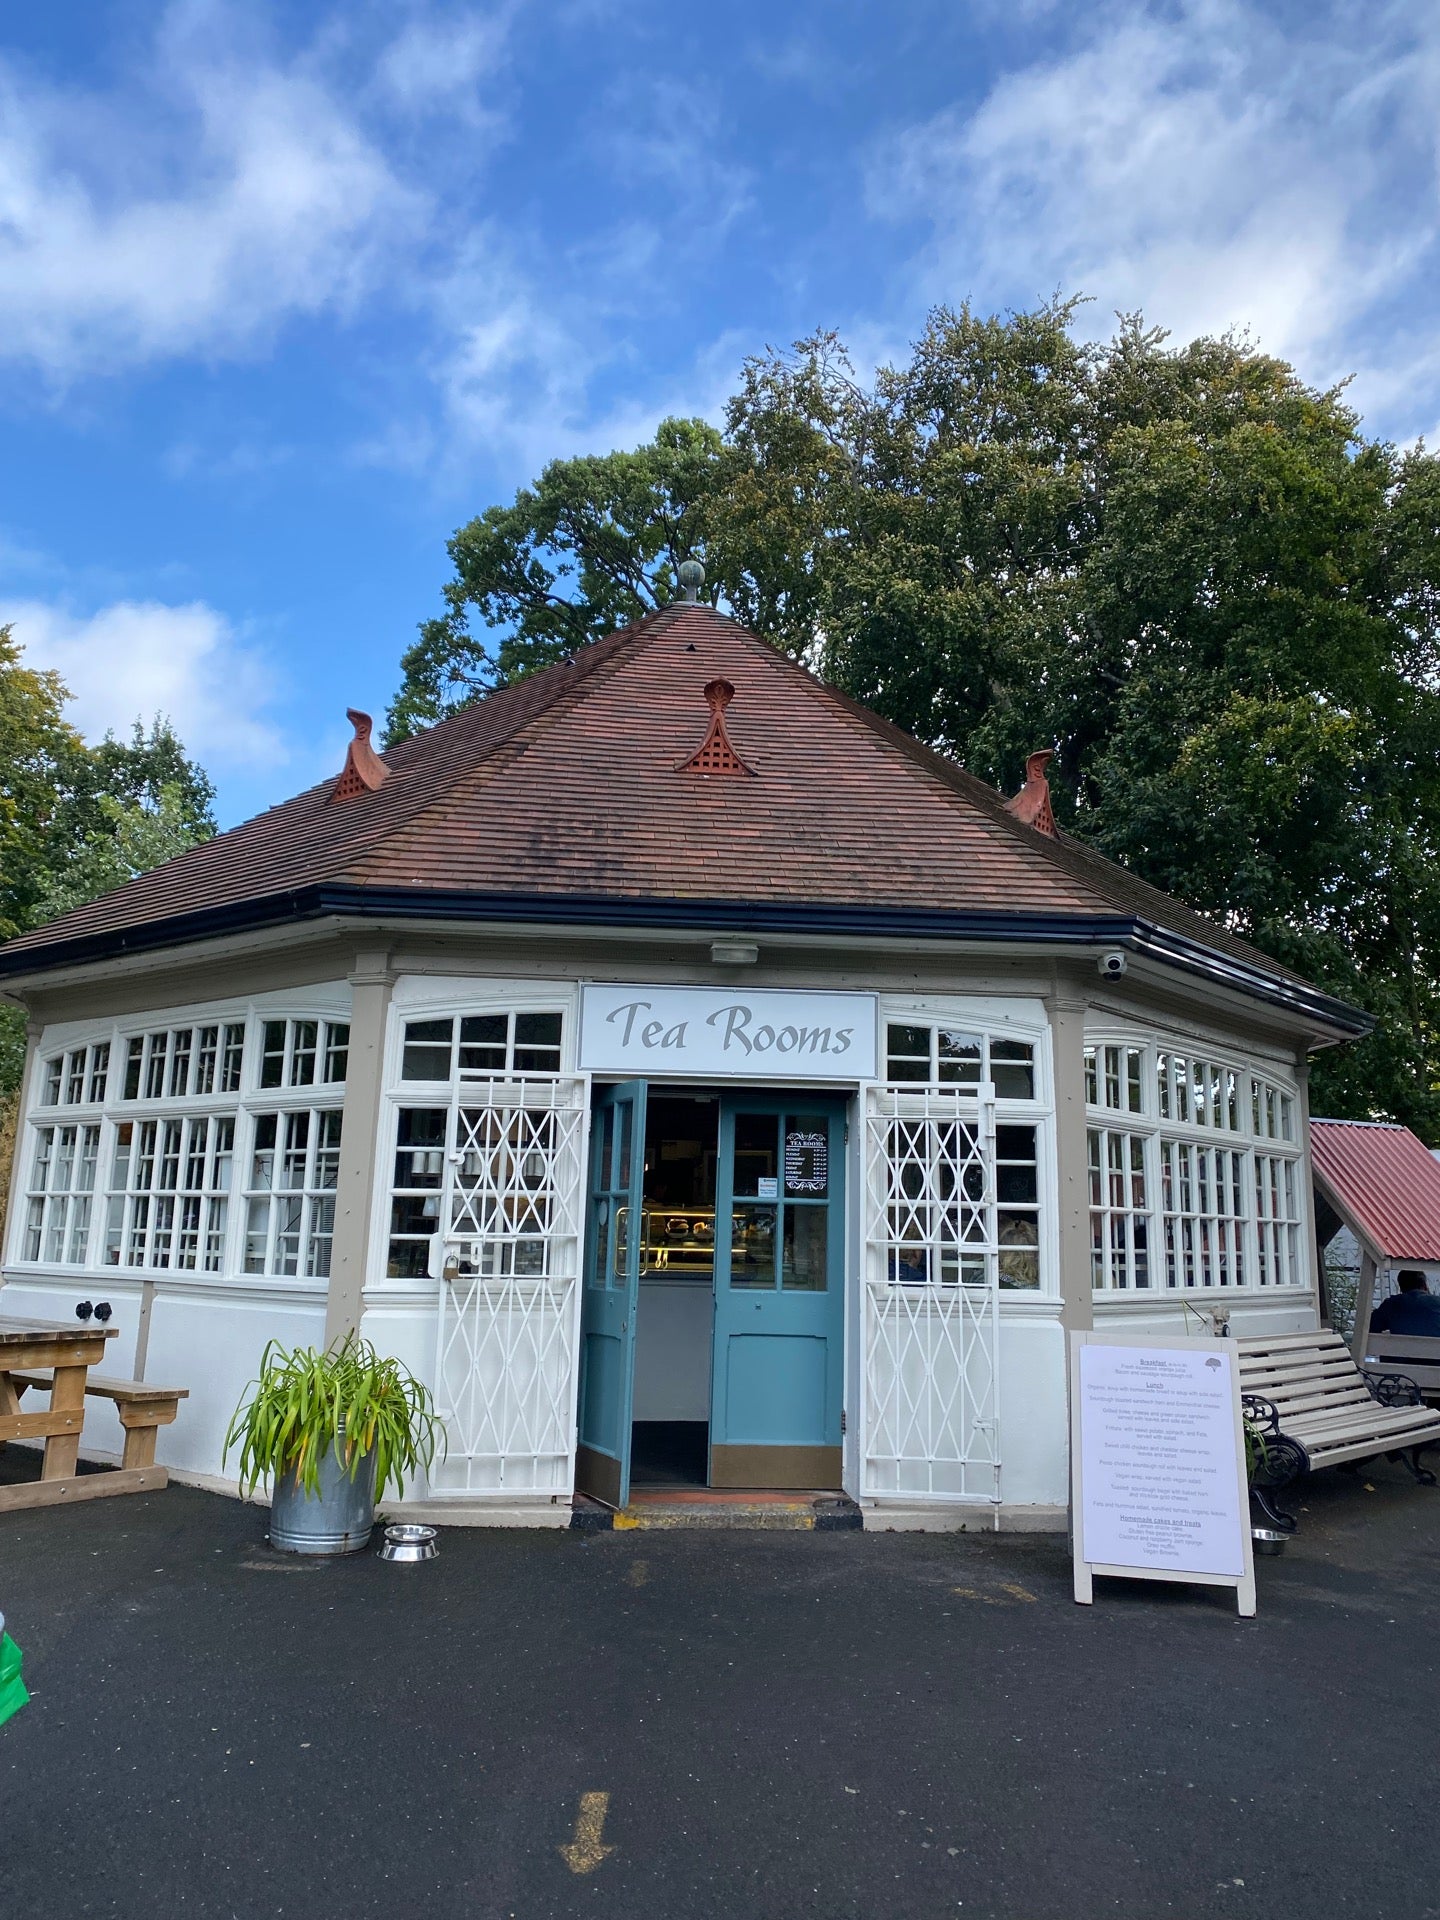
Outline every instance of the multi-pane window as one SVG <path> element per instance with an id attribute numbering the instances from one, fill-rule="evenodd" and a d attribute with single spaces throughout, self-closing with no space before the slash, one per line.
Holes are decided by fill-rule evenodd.
<path id="1" fill-rule="evenodd" d="M 895 1112 L 887 1122 L 886 1171 L 890 1280 L 894 1285 L 981 1285 L 993 1270 L 1002 1289 L 1037 1290 L 1041 1279 L 1039 1127 L 1007 1103 L 1033 1103 L 1037 1095 L 1036 1042 L 957 1023 L 894 1019 L 885 1028 L 886 1081 L 896 1098 Z M 992 1091 L 998 1106 L 993 1134 L 940 1099 L 941 1094 L 979 1094 L 983 1087 Z"/>
<path id="2" fill-rule="evenodd" d="M 74 1048 L 48 1057 L 43 1064 L 40 1100 L 44 1106 L 95 1104 L 105 1101 L 111 1044 L 107 1041 Z"/>
<path id="3" fill-rule="evenodd" d="M 559 1012 L 511 1012 L 407 1020 L 402 1059 L 402 1078 L 408 1081 L 448 1081 L 454 1072 L 559 1073 L 561 1060 L 562 1016 Z"/>
<path id="4" fill-rule="evenodd" d="M 1108 1044 L 1085 1049 L 1086 1100 L 1090 1107 L 1103 1107 L 1109 1111 L 1136 1113 L 1143 1111 L 1143 1051 L 1139 1047 Z"/>
<path id="5" fill-rule="evenodd" d="M 1291 1158 L 1260 1152 L 1255 1157 L 1256 1207 L 1259 1277 L 1262 1284 L 1281 1285 L 1302 1284 L 1304 1276 L 1300 1256 L 1300 1224 L 1297 1162 Z"/>
<path id="6" fill-rule="evenodd" d="M 99 1125 L 46 1125 L 36 1129 L 30 1181 L 28 1188 L 24 1259 L 83 1266 L 87 1258 L 100 1142 Z"/>
<path id="7" fill-rule="evenodd" d="M 334 1108 L 263 1113 L 256 1117 L 246 1188 L 244 1270 L 248 1273 L 329 1276 L 341 1134 L 341 1110 Z M 309 1022 L 295 1022 L 291 1026 L 315 1026 Z"/>
<path id="8" fill-rule="evenodd" d="M 996 1130 L 996 1222 L 999 1284 L 1002 1289 L 1034 1289 L 1039 1287 L 1039 1204 L 1036 1127 L 1000 1124 Z"/>
<path id="9" fill-rule="evenodd" d="M 1249 1156 L 1240 1150 L 1163 1137 L 1159 1141 L 1161 1205 L 1165 1284 L 1172 1288 L 1184 1288 L 1245 1285 L 1246 1163 Z"/>
<path id="10" fill-rule="evenodd" d="M 1303 1284 L 1300 1159 L 1294 1093 L 1238 1064 L 1162 1045 L 1100 1040 L 1085 1049 L 1093 1284 L 1097 1289 L 1204 1288 Z"/>
<path id="11" fill-rule="evenodd" d="M 1030 1042 L 942 1025 L 888 1023 L 886 1080 L 892 1083 L 921 1082 L 931 1084 L 976 1087 L 989 1080 L 999 1099 L 1033 1099 L 1035 1095 L 1034 1045 Z"/>
<path id="12" fill-rule="evenodd" d="M 1242 1131 L 1242 1096 L 1243 1076 L 1237 1069 L 1207 1060 L 1159 1050 L 1156 1055 L 1156 1074 L 1159 1117 L 1164 1120 L 1233 1132 Z"/>
<path id="13" fill-rule="evenodd" d="M 264 1089 L 344 1083 L 348 1069 L 349 1023 L 305 1019 L 269 1020 L 262 1023 L 259 1086 Z"/>
<path id="14" fill-rule="evenodd" d="M 74 1266 L 323 1277 L 329 1272 L 349 1025 L 324 1013 L 278 1017 L 178 1015 L 136 1033 L 115 1032 L 55 1051 L 42 1049 L 22 1166 L 27 1170 L 15 1252 L 24 1260 Z"/>
<path id="15" fill-rule="evenodd" d="M 243 1021 L 166 1029 L 131 1036 L 127 1041 L 121 1097 L 126 1101 L 153 1101 L 239 1092 L 242 1079 L 245 1032 Z"/>
<path id="16" fill-rule="evenodd" d="M 1092 1276 L 1094 1287 L 1147 1288 L 1151 1283 L 1149 1247 L 1149 1211 L 1144 1136 L 1112 1127 L 1091 1127 L 1088 1132 Z M 1106 1053 L 1123 1050 L 1106 1048 Z"/>
<path id="17" fill-rule="evenodd" d="M 1251 1098 L 1253 1131 L 1258 1138 L 1291 1143 L 1295 1137 L 1294 1103 L 1291 1095 L 1273 1084 L 1257 1077 L 1253 1080 Z"/>
<path id="18" fill-rule="evenodd" d="M 122 1121 L 116 1128 L 103 1257 L 105 1264 L 130 1267 L 222 1271 L 225 1264 L 225 1245 L 237 1123 L 233 1115 L 192 1115 Z"/>
<path id="19" fill-rule="evenodd" d="M 428 1273 L 430 1238 L 441 1230 L 442 1191 L 444 1183 L 449 1112 L 448 1108 L 404 1107 L 399 1110 L 389 1226 L 387 1272 L 390 1277 L 423 1277 Z"/>

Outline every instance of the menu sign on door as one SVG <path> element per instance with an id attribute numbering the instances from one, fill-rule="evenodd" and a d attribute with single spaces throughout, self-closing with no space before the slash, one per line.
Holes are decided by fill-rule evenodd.
<path id="1" fill-rule="evenodd" d="M 1238 1375 L 1230 1343 L 1212 1338 L 1093 1334 L 1072 1334 L 1072 1511 L 1076 1600 L 1092 1600 L 1094 1572 L 1236 1586 L 1241 1613 L 1254 1613 L 1254 1583 Z"/>

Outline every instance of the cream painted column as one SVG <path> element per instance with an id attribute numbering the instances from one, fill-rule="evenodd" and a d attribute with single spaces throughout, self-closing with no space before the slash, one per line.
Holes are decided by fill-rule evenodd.
<path id="1" fill-rule="evenodd" d="M 327 1345 L 358 1329 L 363 1308 L 363 1291 L 367 1268 L 384 1074 L 385 1034 L 393 981 L 388 951 L 359 951 L 350 977 L 352 992 L 349 1045 L 325 1334 Z"/>
<path id="2" fill-rule="evenodd" d="M 1054 1058 L 1058 1244 L 1062 1326 L 1068 1331 L 1089 1331 L 1093 1324 L 1084 1053 L 1086 1002 L 1080 989 L 1057 972 L 1055 984 L 1047 999 Z"/>

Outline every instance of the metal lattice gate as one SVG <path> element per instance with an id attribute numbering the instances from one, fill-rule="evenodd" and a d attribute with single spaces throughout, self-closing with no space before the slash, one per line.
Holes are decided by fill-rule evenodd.
<path id="1" fill-rule="evenodd" d="M 580 1078 L 462 1076 L 457 1089 L 446 1174 L 444 1262 L 439 1299 L 436 1400 L 449 1437 L 448 1456 L 431 1477 L 436 1493 L 568 1493 L 573 1477 L 586 1085 Z"/>
<path id="2" fill-rule="evenodd" d="M 960 1092 L 883 1085 L 867 1090 L 865 1123 L 865 1262 L 861 1301 L 863 1356 L 862 1493 L 871 1497 L 906 1495 L 998 1502 L 1000 1490 L 997 1240 L 994 1101 L 989 1087 Z"/>

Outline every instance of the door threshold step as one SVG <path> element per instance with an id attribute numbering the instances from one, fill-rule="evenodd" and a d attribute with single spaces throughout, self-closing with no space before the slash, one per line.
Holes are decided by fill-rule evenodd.
<path id="1" fill-rule="evenodd" d="M 693 1491 L 648 1490 L 634 1493 L 628 1507 L 616 1512 L 582 1494 L 575 1497 L 571 1527 L 581 1531 L 656 1529 L 731 1529 L 813 1531 L 860 1530 L 863 1524 L 860 1508 L 845 1495 L 764 1491 Z"/>

